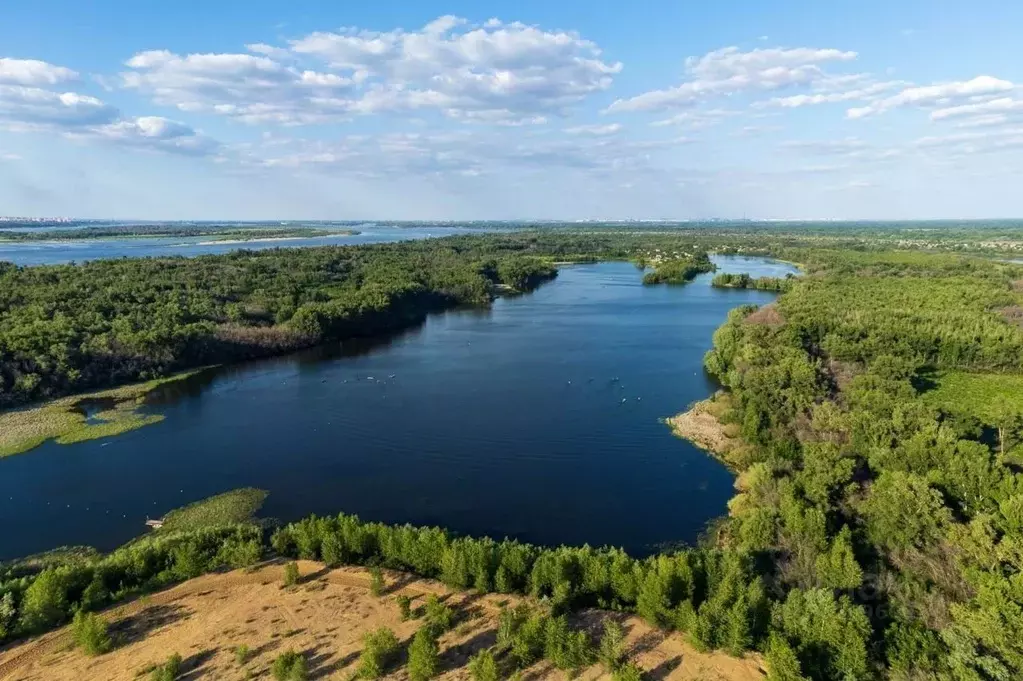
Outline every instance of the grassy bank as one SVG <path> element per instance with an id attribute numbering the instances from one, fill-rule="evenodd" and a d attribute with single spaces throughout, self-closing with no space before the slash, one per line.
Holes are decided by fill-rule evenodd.
<path id="1" fill-rule="evenodd" d="M 196 370 L 169 377 L 92 393 L 67 397 L 35 406 L 0 414 L 0 457 L 24 453 L 52 439 L 61 444 L 70 444 L 117 435 L 162 421 L 164 416 L 156 414 L 144 414 L 139 411 L 147 395 L 162 385 L 189 377 L 201 370 Z M 86 405 L 101 404 L 103 408 L 89 416 Z"/>

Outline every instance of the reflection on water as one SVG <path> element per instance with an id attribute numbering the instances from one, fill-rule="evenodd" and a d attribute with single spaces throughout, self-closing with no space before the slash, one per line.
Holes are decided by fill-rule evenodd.
<path id="1" fill-rule="evenodd" d="M 228 489 L 253 485 L 270 491 L 265 514 L 287 520 L 313 513 L 357 512 L 368 519 L 443 525 L 460 532 L 515 537 L 546 544 L 615 544 L 641 554 L 667 542 L 694 541 L 707 522 L 724 512 L 734 481 L 723 467 L 687 443 L 675 439 L 659 421 L 714 390 L 701 365 L 713 332 L 735 305 L 772 301 L 767 292 L 712 289 L 705 274 L 686 287 L 642 287 L 640 271 L 626 262 L 564 267 L 559 278 L 527 296 L 497 300 L 490 310 L 460 310 L 430 316 L 422 326 L 389 337 L 336 344 L 285 357 L 212 369 L 154 391 L 146 408 L 166 415 L 165 421 L 120 436 L 68 446 L 47 443 L 33 452 L 0 460 L 0 521 L 5 529 L 0 559 L 67 544 L 91 544 L 107 550 L 142 531 L 144 518 Z M 790 268 L 755 260 L 725 259 L 726 271 L 782 275 Z"/>

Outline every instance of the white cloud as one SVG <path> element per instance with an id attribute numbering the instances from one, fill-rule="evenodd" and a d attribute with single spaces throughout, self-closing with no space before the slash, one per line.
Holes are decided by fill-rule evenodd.
<path id="1" fill-rule="evenodd" d="M 848 154 L 869 148 L 868 144 L 859 138 L 849 137 L 838 140 L 796 140 L 783 142 L 782 147 L 817 154 Z"/>
<path id="2" fill-rule="evenodd" d="M 691 129 L 700 129 L 712 126 L 727 118 L 739 115 L 738 111 L 719 109 L 710 109 L 706 110 L 695 110 L 683 111 L 668 118 L 656 121 L 649 125 L 656 127 L 669 126 L 682 126 Z"/>
<path id="3" fill-rule="evenodd" d="M 1000 113 L 1012 113 L 1023 111 L 1023 100 L 1017 100 L 1007 97 L 976 103 L 964 104 L 956 106 L 941 108 L 931 112 L 930 118 L 935 121 L 949 118 Z"/>
<path id="4" fill-rule="evenodd" d="M 878 82 L 854 89 L 825 92 L 817 92 L 774 98 L 754 105 L 760 107 L 769 107 L 796 108 L 806 106 L 861 100 L 870 100 L 887 91 L 904 84 L 898 80 L 889 82 Z"/>
<path id="5" fill-rule="evenodd" d="M 604 125 L 583 125 L 565 128 L 564 132 L 571 135 L 582 135 L 601 136 L 612 135 L 620 132 L 623 128 L 622 124 L 615 123 Z"/>
<path id="6" fill-rule="evenodd" d="M 131 70 L 123 75 L 124 86 L 150 93 L 158 103 L 189 111 L 213 112 L 253 123 L 302 124 L 329 121 L 353 115 L 398 111 L 437 110 L 453 118 L 501 123 L 535 119 L 562 114 L 591 94 L 607 89 L 622 64 L 603 62 L 599 47 L 573 33 L 491 20 L 482 26 L 471 26 L 458 17 L 442 16 L 417 31 L 396 30 L 381 32 L 346 29 L 339 32 L 316 32 L 290 42 L 287 49 L 259 43 L 247 46 L 255 54 L 194 54 L 181 56 L 164 50 L 139 53 L 126 63 Z M 300 69 L 295 63 L 317 61 L 316 69 Z"/>
<path id="7" fill-rule="evenodd" d="M 0 160 L 5 161 L 16 161 L 23 160 L 21 156 L 17 154 L 8 152 L 0 152 Z"/>
<path id="8" fill-rule="evenodd" d="M 607 111 L 652 111 L 686 107 L 713 97 L 733 94 L 745 91 L 771 91 L 793 86 L 806 86 L 825 79 L 827 75 L 821 67 L 825 63 L 850 61 L 856 58 L 856 53 L 834 49 L 801 48 L 763 48 L 744 52 L 734 46 L 716 50 L 699 57 L 686 58 L 685 69 L 688 80 L 673 88 L 651 91 L 626 99 L 617 99 Z"/>
<path id="9" fill-rule="evenodd" d="M 0 125 L 14 130 L 31 130 L 52 128 L 69 129 L 103 124 L 115 120 L 118 114 L 116 109 L 93 97 L 70 92 L 61 93 L 34 87 L 0 85 Z"/>
<path id="10" fill-rule="evenodd" d="M 39 86 L 52 85 L 77 79 L 78 73 L 68 68 L 53 65 L 39 60 L 28 60 L 8 58 L 0 58 L 0 84 L 28 86 Z"/>
<path id="11" fill-rule="evenodd" d="M 125 87 L 150 93 L 158 104 L 172 106 L 187 112 L 210 112 L 232 117 L 250 123 L 275 123 L 294 124 L 318 122 L 350 113 L 351 103 L 347 98 L 355 84 L 351 78 L 283 65 L 270 57 L 247 54 L 195 54 L 181 56 L 162 49 L 135 54 L 126 64 L 132 70 L 121 75 Z"/>
<path id="12" fill-rule="evenodd" d="M 913 146 L 921 149 L 937 151 L 955 156 L 961 156 L 986 153 L 994 153 L 1018 149 L 1023 147 L 1023 127 L 1007 127 L 956 133 L 946 135 L 926 136 L 913 141 Z"/>
<path id="13" fill-rule="evenodd" d="M 189 126 L 179 122 L 156 116 L 148 116 L 138 118 L 121 120 L 87 130 L 85 136 L 121 145 L 175 154 L 195 156 L 205 156 L 213 153 L 221 146 L 212 139 L 201 134 Z"/>
<path id="14" fill-rule="evenodd" d="M 61 92 L 36 86 L 0 84 L 0 128 L 16 132 L 36 132 L 57 133 L 70 138 L 100 141 L 166 152 L 196 155 L 210 155 L 219 145 L 186 125 L 158 117 L 127 118 L 118 109 L 93 96 L 72 92 Z M 40 62 L 30 62 L 26 67 L 24 60 L 0 60 L 8 80 L 29 81 L 52 85 L 77 76 L 72 70 Z"/>
<path id="15" fill-rule="evenodd" d="M 944 106 L 952 102 L 966 98 L 992 95 L 1012 90 L 1015 86 L 1011 82 L 984 75 L 968 81 L 956 81 L 926 86 L 909 87 L 894 95 L 882 99 L 863 107 L 847 109 L 847 118 L 856 119 L 877 114 L 896 108 L 906 106 L 928 107 L 935 106 Z"/>

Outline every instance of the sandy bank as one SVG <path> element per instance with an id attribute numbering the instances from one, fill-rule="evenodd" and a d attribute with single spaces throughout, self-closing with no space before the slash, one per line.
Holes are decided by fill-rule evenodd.
<path id="1" fill-rule="evenodd" d="M 728 465 L 732 465 L 733 454 L 737 453 L 743 443 L 731 432 L 735 427 L 721 422 L 720 418 L 730 407 L 727 394 L 720 392 L 710 398 L 692 404 L 688 410 L 665 420 L 676 435 L 711 453 Z"/>
<path id="2" fill-rule="evenodd" d="M 520 602 L 519 597 L 453 592 L 438 583 L 399 573 L 386 573 L 386 593 L 380 598 L 369 595 L 369 575 L 360 568 L 325 569 L 322 564 L 304 561 L 299 565 L 303 580 L 295 587 L 282 589 L 282 565 L 272 563 L 252 572 L 239 571 L 204 576 L 103 612 L 122 643 L 108 653 L 92 658 L 69 646 L 71 639 L 68 627 L 0 651 L 0 678 L 12 681 L 78 681 L 82 679 L 125 681 L 148 678 L 143 670 L 177 652 L 184 660 L 182 679 L 269 679 L 273 658 L 288 649 L 306 654 L 312 679 L 352 679 L 365 633 L 382 626 L 390 627 L 406 646 L 422 620 L 400 621 L 397 594 L 413 598 L 413 608 L 420 608 L 427 594 L 436 593 L 456 612 L 456 627 L 440 638 L 440 680 L 470 679 L 466 663 L 472 654 L 495 643 L 497 622 L 501 604 Z M 626 650 L 631 659 L 654 678 L 681 681 L 712 679 L 719 681 L 756 681 L 764 679 L 763 662 L 754 654 L 741 660 L 721 653 L 700 653 L 689 645 L 682 634 L 657 631 L 638 618 L 590 610 L 573 617 L 574 624 L 599 633 L 605 616 L 620 619 L 627 634 Z M 541 661 L 525 671 L 524 679 L 569 679 L 568 675 Z M 611 678 L 596 664 L 579 674 L 580 681 Z M 387 669 L 383 679 L 408 679 L 401 660 Z M 234 652 L 239 645 L 249 646 L 250 655 L 241 663 Z"/>

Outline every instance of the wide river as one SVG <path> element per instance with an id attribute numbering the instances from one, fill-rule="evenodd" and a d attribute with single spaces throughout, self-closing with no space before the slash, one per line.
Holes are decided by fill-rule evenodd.
<path id="1" fill-rule="evenodd" d="M 0 242 L 0 261 L 14 262 L 19 265 L 35 265 L 80 262 L 104 258 L 163 256 L 188 256 L 225 253 L 241 249 L 260 250 L 273 248 L 351 245 L 405 241 L 487 231 L 482 229 L 458 226 L 402 227 L 369 224 L 353 227 L 359 234 L 304 238 L 257 239 L 243 242 L 230 240 L 221 242 L 212 241 L 210 236 L 200 237 L 177 237 L 69 240 L 20 242 Z"/>
<path id="2" fill-rule="evenodd" d="M 355 512 L 370 520 L 441 525 L 460 532 L 554 544 L 618 545 L 641 555 L 669 543 L 694 542 L 710 520 L 724 513 L 734 479 L 716 460 L 676 437 L 659 420 L 710 394 L 715 387 L 702 368 L 702 357 L 729 310 L 743 303 L 768 303 L 773 293 L 711 289 L 708 274 L 685 286 L 641 286 L 641 272 L 626 262 L 563 267 L 558 278 L 529 295 L 498 299 L 489 310 L 456 311 L 432 316 L 421 327 L 374 343 L 353 344 L 213 370 L 156 393 L 149 408 L 167 415 L 164 422 L 112 438 L 67 446 L 48 443 L 28 453 L 0 460 L 0 560 L 68 544 L 88 544 L 107 550 L 141 533 L 145 518 L 234 487 L 255 486 L 271 492 L 263 514 L 288 521 L 312 513 Z M 716 258 L 723 271 L 779 276 L 792 269 L 763 259 Z"/>

